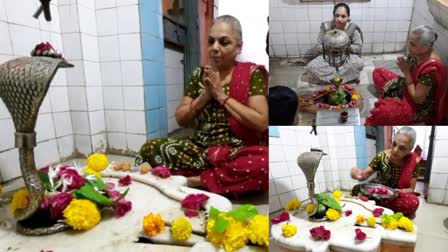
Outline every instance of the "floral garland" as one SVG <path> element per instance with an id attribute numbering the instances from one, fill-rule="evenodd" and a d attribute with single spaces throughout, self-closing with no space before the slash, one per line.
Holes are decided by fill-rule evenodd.
<path id="1" fill-rule="evenodd" d="M 59 221 L 63 221 L 75 230 L 89 230 L 98 224 L 101 219 L 100 209 L 105 208 L 112 208 L 116 217 L 122 217 L 132 209 L 132 203 L 124 198 L 129 189 L 122 193 L 115 189 L 115 183 L 104 183 L 101 179 L 99 172 L 107 168 L 109 163 L 106 155 L 98 153 L 90 155 L 87 159 L 87 167 L 82 169 L 65 165 L 59 165 L 55 167 L 48 166 L 37 171 L 45 191 L 44 197 L 37 211 L 38 211 L 48 218 L 47 222 L 52 223 Z M 10 209 L 14 212 L 18 210 L 27 208 L 29 203 L 29 193 L 27 189 L 21 189 L 14 194 Z M 119 180 L 120 186 L 130 185 L 131 181 L 127 176 Z"/>

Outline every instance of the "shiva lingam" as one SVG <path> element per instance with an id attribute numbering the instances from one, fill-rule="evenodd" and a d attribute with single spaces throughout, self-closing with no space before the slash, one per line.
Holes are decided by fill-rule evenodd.
<path id="1" fill-rule="evenodd" d="M 297 164 L 302 170 L 306 178 L 307 182 L 307 186 L 311 202 L 314 206 L 312 211 L 308 213 L 308 216 L 313 216 L 318 210 L 318 201 L 316 197 L 314 189 L 315 187 L 315 183 L 314 181 L 316 172 L 320 162 L 323 155 L 328 155 L 321 150 L 315 148 L 311 148 L 311 151 L 300 154 L 297 159 Z M 310 220 L 314 220 L 311 217 Z"/>
<path id="2" fill-rule="evenodd" d="M 304 98 L 300 107 L 301 111 L 315 113 L 319 110 L 323 109 L 330 110 L 340 110 L 348 108 L 362 107 L 361 97 L 355 88 L 343 83 L 343 79 L 336 77 L 330 81 L 330 85 L 323 89 L 316 91 L 310 96 Z M 323 55 L 324 60 L 331 66 L 335 67 L 336 71 L 339 72 L 339 68 L 347 62 L 350 57 L 350 40 L 348 36 L 344 31 L 334 29 L 328 31 L 325 35 L 322 41 Z"/>
<path id="3" fill-rule="evenodd" d="M 57 223 L 53 226 L 36 228 L 30 227 L 32 223 L 31 219 L 39 207 L 44 196 L 44 189 L 36 169 L 33 149 L 36 145 L 36 136 L 35 127 L 39 109 L 53 79 L 59 67 L 65 68 L 74 66 L 61 57 L 57 58 L 51 57 L 33 56 L 35 57 L 22 57 L 8 61 L 0 66 L 0 97 L 3 101 L 11 115 L 15 126 L 15 147 L 19 148 L 19 157 L 21 172 L 26 186 L 29 192 L 29 203 L 27 208 L 18 210 L 14 214 L 17 221 L 17 231 L 24 234 L 31 235 L 38 235 L 49 234 L 61 231 L 66 228 L 65 224 Z"/>

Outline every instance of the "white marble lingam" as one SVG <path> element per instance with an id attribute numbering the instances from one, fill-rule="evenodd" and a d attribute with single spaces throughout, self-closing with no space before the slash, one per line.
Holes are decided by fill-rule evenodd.
<path id="1" fill-rule="evenodd" d="M 343 210 L 352 210 L 352 214 L 348 217 L 343 214 L 339 220 L 332 222 L 328 221 L 320 222 L 315 222 L 309 221 L 304 210 L 293 216 L 291 215 L 290 223 L 297 225 L 297 232 L 294 236 L 287 238 L 283 236 L 281 228 L 286 222 L 272 225 L 271 230 L 271 235 L 275 241 L 283 251 L 311 251 L 315 252 L 332 251 L 360 251 L 375 252 L 387 246 L 388 248 L 394 247 L 408 248 L 404 251 L 413 251 L 417 238 L 417 227 L 414 223 L 414 232 L 407 232 L 401 229 L 391 230 L 387 230 L 380 225 L 376 224 L 375 228 L 368 227 L 366 221 L 362 227 L 355 225 L 357 215 L 363 215 L 367 218 L 373 216 L 372 211 L 376 208 L 383 208 L 375 205 L 375 201 L 364 202 L 358 199 L 340 198 L 340 202 Z M 309 230 L 322 225 L 327 229 L 331 231 L 331 238 L 327 241 L 316 241 L 312 239 Z M 363 241 L 355 241 L 355 229 L 360 228 L 368 237 Z M 383 214 L 393 214 L 392 210 L 385 208 Z M 381 224 L 381 217 L 378 217 L 376 222 Z M 387 251 L 399 251 L 391 249 Z"/>
<path id="2" fill-rule="evenodd" d="M 15 222 L 10 211 L 4 211 L 0 213 L 8 214 L 9 224 L 0 225 L 0 251 L 45 251 L 49 250 L 56 251 L 74 251 L 79 252 L 96 251 L 148 251 L 150 244 L 135 243 L 143 235 L 143 217 L 151 213 L 160 213 L 165 220 L 167 226 L 176 218 L 184 215 L 179 202 L 189 194 L 196 193 L 203 193 L 210 197 L 205 205 L 207 212 L 212 206 L 223 211 L 232 211 L 232 204 L 227 198 L 213 193 L 186 187 L 186 178 L 182 176 L 172 176 L 168 178 L 160 178 L 150 174 L 143 175 L 137 172 L 121 172 L 109 170 L 102 171 L 104 181 L 117 183 L 118 179 L 127 175 L 132 176 L 132 184 L 126 198 L 132 202 L 132 210 L 121 218 L 115 218 L 112 213 L 102 211 L 102 219 L 99 224 L 92 229 L 84 232 L 68 231 L 46 236 L 25 236 L 15 232 Z M 203 246 L 211 247 L 205 239 L 206 216 L 203 212 L 199 217 L 190 218 L 194 234 L 187 242 L 176 242 L 171 238 L 169 227 L 166 228 L 165 232 L 153 237 L 147 237 L 155 243 L 186 246 L 190 247 L 197 243 Z M 159 246 L 160 250 L 151 247 L 150 251 L 168 251 Z M 127 187 L 116 186 L 120 191 L 124 191 Z M 201 251 L 199 246 L 197 251 Z M 206 251 L 214 251 L 209 249 Z"/>

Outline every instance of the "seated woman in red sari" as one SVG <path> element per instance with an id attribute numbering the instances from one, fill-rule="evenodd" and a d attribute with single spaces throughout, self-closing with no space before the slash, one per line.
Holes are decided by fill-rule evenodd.
<path id="1" fill-rule="evenodd" d="M 147 162 L 154 167 L 161 165 L 169 168 L 172 174 L 188 176 L 189 186 L 202 186 L 215 193 L 238 193 L 250 191 L 264 191 L 268 189 L 268 152 L 266 132 L 268 125 L 268 106 L 266 96 L 267 92 L 268 74 L 264 67 L 251 63 L 236 62 L 236 58 L 242 49 L 242 37 L 241 26 L 238 20 L 233 16 L 225 15 L 215 19 L 209 33 L 208 45 L 209 65 L 196 69 L 186 86 L 186 94 L 178 107 L 175 114 L 177 122 L 184 126 L 195 123 L 195 131 L 193 136 L 185 138 L 162 138 L 148 140 L 142 147 L 136 160 L 136 164 Z"/>
<path id="2" fill-rule="evenodd" d="M 430 26 L 417 26 L 410 34 L 408 40 L 408 48 L 410 55 L 406 61 L 402 56 L 397 59 L 397 64 L 403 73 L 404 77 L 399 76 L 392 72 L 383 68 L 376 68 L 373 72 L 373 79 L 375 87 L 380 95 L 379 101 L 375 104 L 375 108 L 371 110 L 371 114 L 366 120 L 365 125 L 399 125 L 422 124 L 432 125 L 437 124 L 444 124 L 447 104 L 445 98 L 447 75 L 446 69 L 440 58 L 436 55 L 432 48 L 437 38 L 437 34 Z"/>
<path id="3" fill-rule="evenodd" d="M 409 127 L 401 127 L 394 138 L 392 148 L 379 153 L 373 158 L 368 167 L 363 170 L 354 167 L 351 172 L 352 178 L 361 181 L 365 180 L 377 171 L 377 178 L 370 182 L 382 184 L 389 187 L 394 188 L 399 192 L 397 197 L 393 199 L 382 200 L 377 202 L 378 205 L 388 208 L 396 212 L 401 212 L 407 216 L 412 216 L 416 211 L 419 205 L 418 193 L 414 193 L 418 175 L 419 175 L 419 168 L 418 164 L 420 160 L 420 153 L 411 152 L 415 144 L 416 134 L 415 130 Z M 357 196 L 361 192 L 358 184 L 352 190 L 352 195 Z"/>

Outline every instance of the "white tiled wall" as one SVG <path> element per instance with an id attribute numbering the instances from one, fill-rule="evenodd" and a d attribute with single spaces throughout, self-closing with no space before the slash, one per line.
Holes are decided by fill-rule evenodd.
<path id="1" fill-rule="evenodd" d="M 443 27 L 435 21 L 429 10 L 427 5 L 427 1 L 421 1 L 417 0 L 415 3 L 415 7 L 413 12 L 413 16 L 411 24 L 411 28 L 420 25 L 428 25 L 435 29 L 438 34 L 438 39 L 435 44 L 435 49 L 437 53 L 441 56 L 446 66 L 448 66 L 448 30 Z"/>
<path id="2" fill-rule="evenodd" d="M 279 127 L 280 138 L 269 137 L 270 147 L 269 155 L 270 161 L 270 177 L 269 181 L 270 201 L 270 212 L 274 212 L 282 208 L 290 200 L 296 198 L 302 201 L 308 199 L 308 190 L 306 184 L 306 179 L 301 169 L 297 164 L 297 158 L 301 153 L 310 151 L 310 147 L 317 147 L 323 150 L 327 155 L 323 157 L 315 175 L 316 193 L 328 191 L 333 191 L 337 189 L 349 190 L 358 182 L 350 179 L 350 169 L 356 165 L 356 154 L 354 132 L 354 127 L 317 127 L 318 135 L 310 134 L 311 127 Z"/>
<path id="3" fill-rule="evenodd" d="M 141 61 L 142 50 L 141 52 L 140 31 L 138 1 L 134 0 L 130 1 L 100 0 L 96 0 L 96 17 L 98 41 L 100 69 L 102 81 L 105 115 L 105 123 L 107 131 L 107 140 L 110 149 L 117 151 L 128 151 L 137 152 L 146 139 L 146 125 L 144 112 L 145 108 L 143 84 L 143 69 Z"/>
<path id="4" fill-rule="evenodd" d="M 330 2 L 321 3 L 317 2 L 307 3 L 296 1 L 270 0 L 270 22 L 269 26 L 270 36 L 270 57 L 281 57 L 302 56 L 307 55 L 309 50 L 316 45 L 321 23 L 332 19 L 332 13 L 334 4 Z M 360 2 L 347 0 L 351 10 L 351 20 L 359 25 L 364 35 L 363 53 L 373 53 L 396 52 L 401 50 L 406 40 L 411 18 L 414 0 L 373 0 L 366 2 Z M 418 0 L 417 2 L 427 2 Z"/>
<path id="5" fill-rule="evenodd" d="M 175 114 L 176 108 L 180 102 L 184 94 L 184 70 L 183 61 L 184 55 L 183 53 L 169 48 L 165 48 L 164 55 L 165 53 L 165 71 L 166 75 L 165 77 L 166 81 L 167 95 L 168 132 L 171 132 L 181 127 L 176 123 Z"/>
<path id="6" fill-rule="evenodd" d="M 448 126 L 437 126 L 436 131 L 434 147 L 433 160 L 431 170 L 428 198 L 428 203 L 434 203 L 448 205 L 448 170 L 446 166 L 448 162 Z"/>
<path id="7" fill-rule="evenodd" d="M 43 14 L 38 20 L 32 17 L 40 2 L 32 0 L 24 0 L 19 4 L 13 0 L 0 0 L 0 64 L 19 56 L 27 56 L 37 43 L 50 41 L 57 50 L 62 51 L 65 56 L 65 51 L 62 45 L 62 39 L 59 18 L 60 14 L 55 1 L 51 3 L 53 21 L 49 23 L 44 21 Z M 70 112 L 66 72 L 71 70 L 59 69 L 51 84 L 46 97 L 40 109 L 36 127 L 37 139 L 38 143 L 35 149 L 36 165 L 40 167 L 50 163 L 56 162 L 73 154 L 74 147 L 73 129 L 70 117 Z M 14 146 L 14 127 L 11 117 L 2 100 L 0 100 L 0 181 L 8 181 L 21 175 L 18 156 L 18 151 Z"/>

